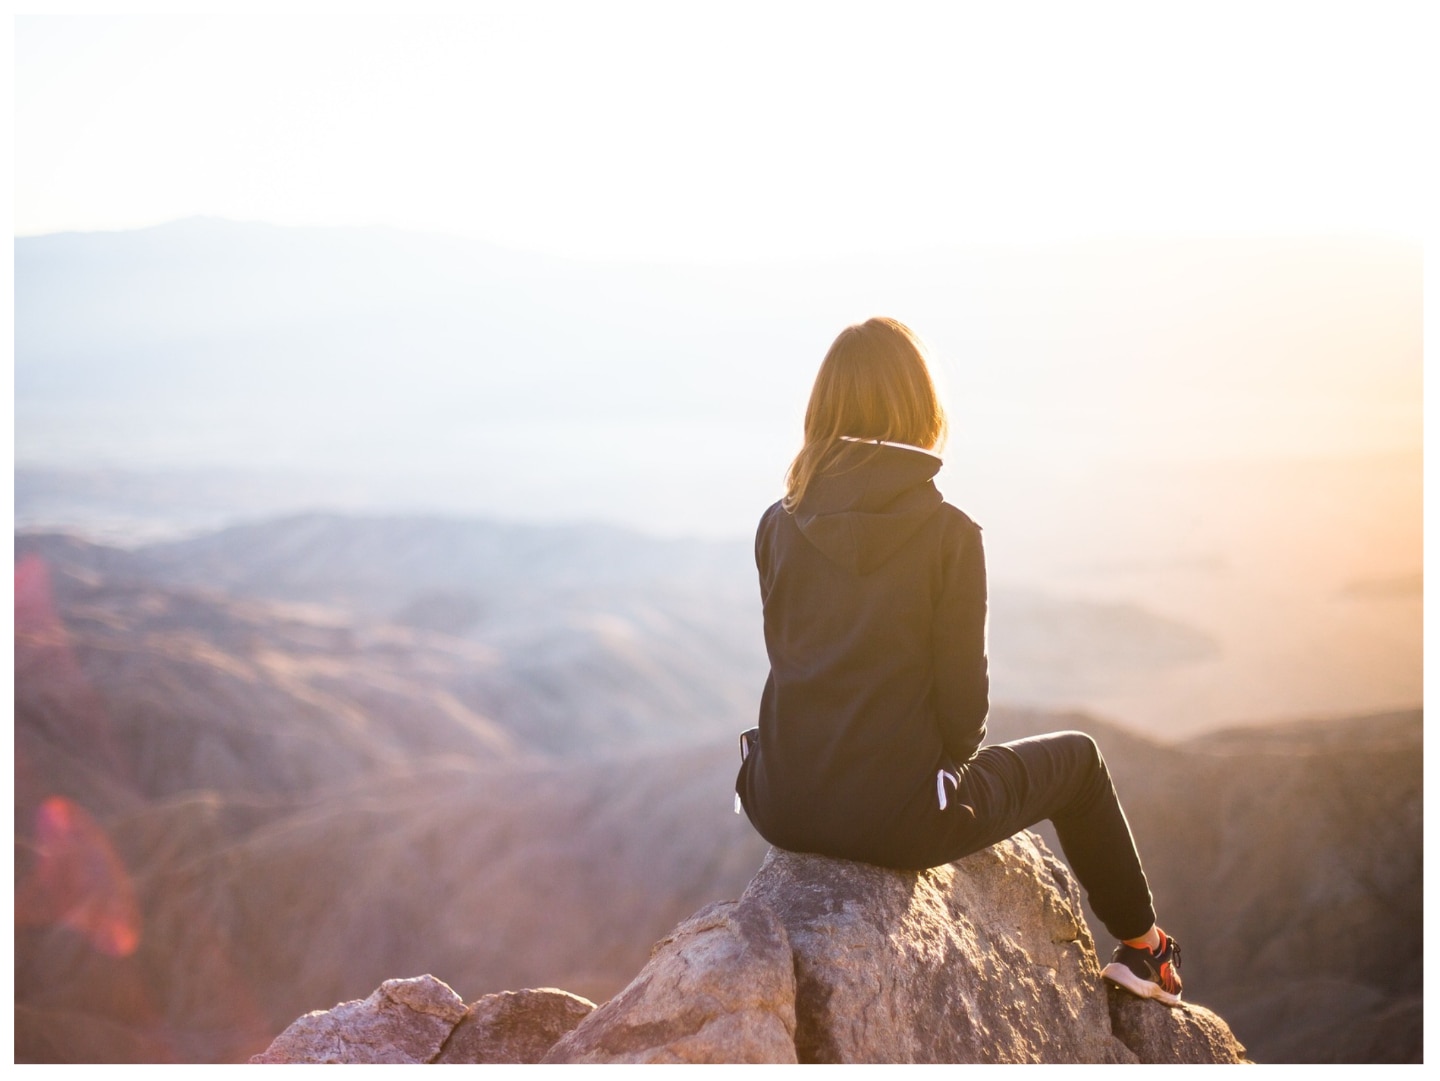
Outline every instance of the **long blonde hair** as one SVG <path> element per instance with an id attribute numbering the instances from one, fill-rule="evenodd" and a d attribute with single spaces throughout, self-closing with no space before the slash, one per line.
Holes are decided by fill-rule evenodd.
<path id="1" fill-rule="evenodd" d="M 920 340 L 907 326 L 891 318 L 877 317 L 844 329 L 837 337 L 822 362 L 807 407 L 804 425 L 804 444 L 788 470 L 783 507 L 792 512 L 800 502 L 810 484 L 845 437 L 903 443 L 929 450 L 938 448 L 945 439 L 947 423 Z"/>

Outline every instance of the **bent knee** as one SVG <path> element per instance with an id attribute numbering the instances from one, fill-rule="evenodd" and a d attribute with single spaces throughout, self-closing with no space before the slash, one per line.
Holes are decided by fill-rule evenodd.
<path id="1" fill-rule="evenodd" d="M 1093 763 L 1096 768 L 1105 769 L 1104 758 L 1097 741 L 1087 733 L 1077 730 L 1069 730 L 1056 733 L 1056 737 L 1065 741 L 1068 749 L 1078 757 Z"/>

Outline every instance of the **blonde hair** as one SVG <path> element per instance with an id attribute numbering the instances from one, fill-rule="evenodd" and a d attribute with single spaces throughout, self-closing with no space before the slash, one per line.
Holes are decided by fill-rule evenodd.
<path id="1" fill-rule="evenodd" d="M 845 328 L 837 337 L 822 362 L 806 409 L 803 445 L 787 472 L 784 508 L 793 512 L 816 475 L 824 468 L 843 437 L 903 443 L 929 450 L 938 448 L 945 439 L 947 424 L 929 369 L 923 345 L 913 331 L 894 319 L 878 317 Z"/>

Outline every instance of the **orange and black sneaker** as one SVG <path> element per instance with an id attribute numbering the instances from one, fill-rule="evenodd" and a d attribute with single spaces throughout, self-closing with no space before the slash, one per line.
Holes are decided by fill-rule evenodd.
<path id="1" fill-rule="evenodd" d="M 1122 943 L 1116 949 L 1111 962 L 1102 971 L 1101 976 L 1140 997 L 1153 998 L 1169 1006 L 1180 1005 L 1182 991 L 1180 947 L 1176 941 L 1160 931 L 1161 945 L 1157 952 L 1145 947 L 1133 947 Z"/>

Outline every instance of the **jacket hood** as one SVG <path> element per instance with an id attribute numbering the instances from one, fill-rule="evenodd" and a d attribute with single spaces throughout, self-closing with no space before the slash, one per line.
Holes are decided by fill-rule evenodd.
<path id="1" fill-rule="evenodd" d="M 867 574 L 881 566 L 936 512 L 943 500 L 932 479 L 942 465 L 941 458 L 922 450 L 887 444 L 856 442 L 843 445 L 829 465 L 812 480 L 793 517 L 802 535 L 831 561 L 854 573 Z"/>

